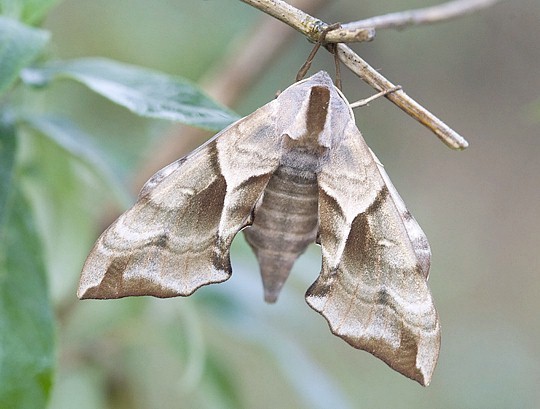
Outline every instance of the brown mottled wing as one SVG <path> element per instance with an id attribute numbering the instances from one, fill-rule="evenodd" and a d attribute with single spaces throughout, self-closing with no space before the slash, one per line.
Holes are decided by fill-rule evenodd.
<path id="1" fill-rule="evenodd" d="M 323 167 L 319 176 L 319 242 L 322 248 L 323 263 L 321 274 L 306 294 L 307 303 L 326 318 L 333 333 L 355 347 L 370 352 L 404 375 L 424 385 L 428 384 L 437 361 L 440 343 L 440 330 L 438 318 L 427 284 L 430 252 L 426 237 L 416 222 L 408 212 L 381 165 L 368 148 L 352 120 L 340 144 L 331 150 L 329 160 Z"/>
<path id="2" fill-rule="evenodd" d="M 116 298 L 139 295 L 150 295 L 158 297 L 187 296 L 203 285 L 227 280 L 231 273 L 229 247 L 236 233 L 249 223 L 251 212 L 279 162 L 280 137 L 274 130 L 275 103 L 271 102 L 232 125 L 188 156 L 173 163 L 155 174 L 143 188 L 135 205 L 118 218 L 99 238 L 84 265 L 78 292 L 79 298 Z"/>

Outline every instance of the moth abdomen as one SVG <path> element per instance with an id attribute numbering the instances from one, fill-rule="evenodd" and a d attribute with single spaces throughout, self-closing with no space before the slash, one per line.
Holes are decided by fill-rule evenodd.
<path id="1" fill-rule="evenodd" d="M 275 302 L 283 285 L 286 280 L 295 261 L 316 238 L 318 223 L 318 191 L 316 173 L 284 166 L 280 166 L 272 176 L 261 198 L 254 211 L 252 225 L 244 230 L 247 241 L 253 249 L 259 261 L 265 294 L 265 300 L 269 302 Z"/>

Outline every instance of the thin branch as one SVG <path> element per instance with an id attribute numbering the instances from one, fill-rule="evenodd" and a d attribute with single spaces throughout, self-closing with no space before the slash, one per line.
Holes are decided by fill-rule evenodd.
<path id="1" fill-rule="evenodd" d="M 503 0 L 455 0 L 435 6 L 406 11 L 387 14 L 341 25 L 343 29 L 352 31 L 364 28 L 384 29 L 388 28 L 401 29 L 411 26 L 430 24 L 451 20 L 477 11 L 491 6 Z"/>
<path id="2" fill-rule="evenodd" d="M 319 40 L 320 33 L 329 26 L 324 22 L 281 0 L 240 0 L 245 3 L 254 7 L 270 15 L 295 29 L 307 37 L 313 42 Z M 340 28 L 333 30 L 326 35 L 325 41 L 329 43 L 364 42 L 370 41 L 375 37 L 375 33 L 374 29 L 362 27 L 363 28 Z"/>
<path id="3" fill-rule="evenodd" d="M 373 101 L 383 96 L 385 96 L 390 93 L 395 92 L 402 89 L 401 85 L 394 88 L 388 89 L 380 92 L 369 97 L 349 104 L 351 109 L 367 106 Z"/>
<path id="4" fill-rule="evenodd" d="M 457 0 L 429 8 L 414 11 L 390 14 L 391 20 L 384 16 L 372 18 L 370 24 L 375 24 L 378 19 L 392 21 L 392 25 L 387 25 L 383 27 L 402 27 L 412 24 L 425 24 L 457 17 L 494 4 L 500 0 Z M 407 95 L 403 90 L 389 93 L 386 97 L 409 115 L 424 125 L 433 132 L 450 148 L 459 150 L 464 149 L 468 146 L 467 141 L 460 135 L 438 118 Z M 329 25 L 319 20 L 281 0 L 240 0 L 265 12 L 296 29 L 315 42 L 327 26 Z M 364 81 L 378 91 L 386 91 L 396 87 L 348 47 L 340 42 L 337 47 L 338 58 Z M 331 35 L 334 30 L 327 34 L 325 42 L 330 43 L 334 41 Z"/>
<path id="5" fill-rule="evenodd" d="M 401 89 L 389 93 L 384 96 L 409 115 L 432 131 L 443 142 L 449 147 L 453 149 L 460 150 L 467 148 L 468 143 L 463 137 L 453 130 L 441 120 L 410 97 Z M 350 69 L 363 80 L 378 91 L 390 91 L 397 87 L 366 62 L 347 46 L 343 44 L 337 44 L 338 58 Z"/>

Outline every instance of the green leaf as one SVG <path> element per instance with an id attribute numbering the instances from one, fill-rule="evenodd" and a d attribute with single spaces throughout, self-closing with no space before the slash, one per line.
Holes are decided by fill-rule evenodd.
<path id="1" fill-rule="evenodd" d="M 58 78 L 67 78 L 80 82 L 101 95 L 141 116 L 172 120 L 199 127 L 217 130 L 222 129 L 239 118 L 234 113 L 215 102 L 207 96 L 195 85 L 181 78 L 104 59 L 89 58 L 60 62 L 53 62 L 40 67 L 25 69 L 22 74 L 22 78 L 27 84 L 35 86 L 43 86 Z"/>
<path id="2" fill-rule="evenodd" d="M 48 10 L 54 5 L 60 1 L 58 0 L 0 0 L 0 13 L 4 15 L 17 19 L 30 24 L 38 22 L 42 19 Z"/>
<path id="3" fill-rule="evenodd" d="M 48 32 L 26 26 L 14 20 L 0 16 L 0 94 L 10 87 L 17 78 L 21 69 L 31 63 L 43 50 L 50 36 Z"/>
<path id="4" fill-rule="evenodd" d="M 90 136 L 86 134 L 74 124 L 65 118 L 42 116 L 25 116 L 22 120 L 22 122 L 49 139 L 80 161 L 88 165 L 94 173 L 110 186 L 112 193 L 124 208 L 133 203 L 131 195 L 127 189 L 119 176 L 120 172 L 115 169 L 112 159 L 95 144 Z"/>
<path id="5" fill-rule="evenodd" d="M 16 136 L 13 126 L 0 118 L 0 226 L 3 225 L 9 194 L 12 186 L 12 177 L 15 160 L 16 146 Z"/>
<path id="6" fill-rule="evenodd" d="M 45 405 L 51 389 L 54 360 L 54 339 L 53 316 L 47 290 L 46 276 L 40 243 L 28 203 L 18 191 L 14 191 L 10 198 L 5 223 L 0 228 L 0 408 L 9 408 L 42 409 Z"/>
<path id="7" fill-rule="evenodd" d="M 98 180 L 95 170 L 83 161 L 69 153 L 52 138 L 25 126 L 22 130 L 19 140 L 21 146 L 18 161 L 21 188 L 31 205 L 37 227 L 42 238 L 43 248 L 52 298 L 61 302 L 72 299 L 82 263 L 96 237 L 96 220 L 110 202 L 110 192 L 104 193 L 103 184 Z"/>

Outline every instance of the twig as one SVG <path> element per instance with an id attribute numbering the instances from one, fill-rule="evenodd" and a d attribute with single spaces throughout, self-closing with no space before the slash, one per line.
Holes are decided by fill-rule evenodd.
<path id="1" fill-rule="evenodd" d="M 413 10 L 406 11 L 387 14 L 341 25 L 343 29 L 354 31 L 363 28 L 385 29 L 387 28 L 402 29 L 409 26 L 431 24 L 449 20 L 466 15 L 491 6 L 503 0 L 455 0 L 435 6 Z"/>
<path id="2" fill-rule="evenodd" d="M 449 147 L 453 149 L 460 150 L 464 149 L 468 146 L 468 142 L 460 135 L 438 118 L 410 97 L 402 90 L 397 90 L 384 96 L 409 115 L 424 125 L 433 132 Z M 376 70 L 368 64 L 352 50 L 344 44 L 337 44 L 338 57 L 343 63 L 363 80 L 378 91 L 388 91 L 397 87 L 389 81 Z"/>
<path id="3" fill-rule="evenodd" d="M 371 26 L 375 25 L 382 28 L 393 27 L 403 27 L 414 24 L 424 24 L 451 19 L 492 5 L 501 0 L 458 0 L 445 3 L 441 5 L 419 10 L 391 14 L 386 16 L 376 17 L 359 22 L 342 25 L 352 30 L 360 29 L 357 24 L 369 21 Z M 319 20 L 281 0 L 240 0 L 271 15 L 301 32 L 314 42 L 329 25 Z M 403 90 L 393 92 L 385 96 L 401 109 L 434 132 L 448 147 L 459 150 L 467 148 L 468 144 L 466 140 L 442 121 L 407 95 Z M 338 58 L 364 81 L 378 91 L 385 91 L 396 87 L 362 59 L 341 41 L 335 40 L 338 44 L 337 49 Z M 336 35 L 339 30 L 334 30 L 329 32 L 325 38 L 326 43 L 334 42 L 332 34 Z"/>
<path id="4" fill-rule="evenodd" d="M 318 41 L 321 33 L 328 27 L 328 24 L 281 0 L 240 0 L 262 11 L 287 24 L 303 34 L 313 42 Z M 333 30 L 326 35 L 325 42 L 330 43 L 362 42 L 371 41 L 375 35 L 374 29 L 362 27 L 363 28 L 341 28 Z"/>
<path id="5" fill-rule="evenodd" d="M 349 104 L 350 108 L 354 109 L 357 108 L 367 106 L 373 101 L 383 96 L 386 96 L 387 94 L 395 92 L 402 89 L 401 85 L 394 88 L 385 90 L 373 95 L 369 97 Z"/>

